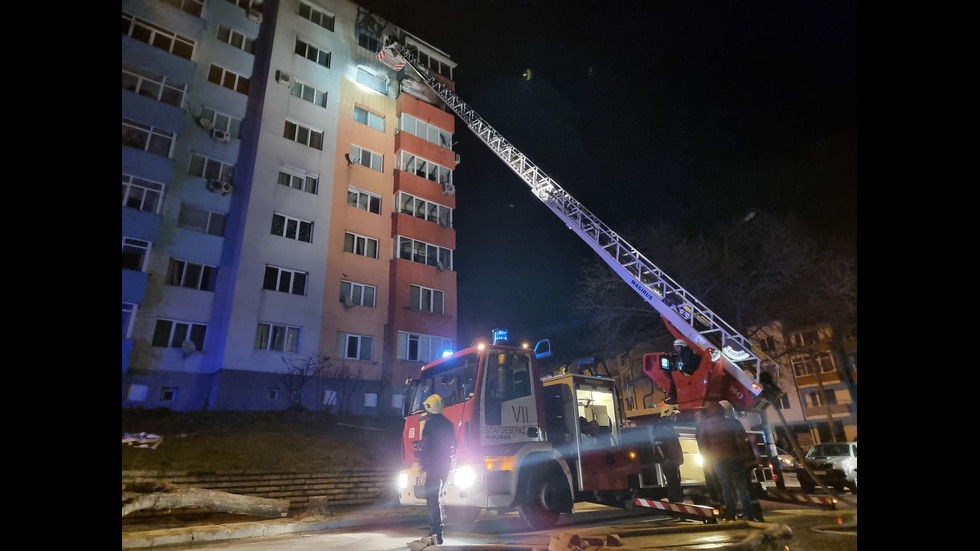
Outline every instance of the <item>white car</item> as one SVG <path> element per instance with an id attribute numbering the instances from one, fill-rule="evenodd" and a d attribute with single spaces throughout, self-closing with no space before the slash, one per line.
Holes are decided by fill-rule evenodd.
<path id="1" fill-rule="evenodd" d="M 823 484 L 831 487 L 838 491 L 843 491 L 845 487 L 857 494 L 857 442 L 820 443 L 812 447 L 803 458 L 809 468 Z M 806 493 L 811 493 L 818 484 L 802 466 L 796 470 L 798 479 L 802 490 Z"/>

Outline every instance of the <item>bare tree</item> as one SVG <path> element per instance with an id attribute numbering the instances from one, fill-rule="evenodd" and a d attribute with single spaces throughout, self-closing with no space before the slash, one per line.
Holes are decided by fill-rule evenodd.
<path id="1" fill-rule="evenodd" d="M 309 382 L 322 376 L 329 365 L 329 357 L 321 357 L 316 353 L 307 357 L 290 359 L 280 357 L 286 366 L 284 371 L 280 373 L 279 378 L 285 387 L 292 405 L 303 405 L 302 395 Z"/>
<path id="2" fill-rule="evenodd" d="M 354 370 L 343 360 L 336 365 L 327 364 L 323 374 L 326 379 L 326 384 L 335 394 L 338 413 L 350 413 L 351 398 L 363 385 L 361 378 L 361 368 Z"/>

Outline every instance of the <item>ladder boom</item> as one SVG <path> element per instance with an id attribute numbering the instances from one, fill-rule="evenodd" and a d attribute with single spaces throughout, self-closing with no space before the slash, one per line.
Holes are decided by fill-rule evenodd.
<path id="1" fill-rule="evenodd" d="M 393 67 L 389 62 L 408 64 L 474 134 L 529 186 L 533 194 L 585 242 L 625 281 L 648 303 L 656 309 L 675 334 L 681 334 L 700 349 L 712 348 L 719 352 L 726 371 L 752 392 L 753 409 L 763 409 L 768 403 L 758 397 L 762 389 L 758 381 L 762 371 L 763 352 L 649 260 L 562 188 L 492 127 L 428 69 L 420 64 L 412 49 L 386 35 L 382 41 L 383 49 L 377 58 Z"/>

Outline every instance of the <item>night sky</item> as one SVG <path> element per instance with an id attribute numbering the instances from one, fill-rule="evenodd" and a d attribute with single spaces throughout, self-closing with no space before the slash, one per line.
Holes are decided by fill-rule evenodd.
<path id="1" fill-rule="evenodd" d="M 856 239 L 857 1 L 542 1 L 358 0 L 363 5 L 449 54 L 458 64 L 455 75 L 458 96 L 571 195 L 616 231 L 658 221 L 675 221 L 684 232 L 702 231 L 714 220 L 727 221 L 753 210 L 798 214 L 817 230 Z M 579 268 L 599 257 L 532 194 L 528 186 L 457 120 L 455 139 L 462 163 L 455 169 L 459 336 L 460 347 L 489 337 L 489 328 L 509 327 L 512 337 L 538 339 L 582 322 L 574 307 Z M 528 68 L 532 79 L 521 78 Z"/>

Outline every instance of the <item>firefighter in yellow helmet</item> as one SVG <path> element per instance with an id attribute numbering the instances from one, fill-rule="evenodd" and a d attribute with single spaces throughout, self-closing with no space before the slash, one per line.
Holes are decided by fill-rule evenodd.
<path id="1" fill-rule="evenodd" d="M 452 422 L 442 415 L 443 407 L 442 398 L 437 394 L 433 394 L 422 403 L 426 413 L 422 434 L 419 458 L 421 469 L 426 472 L 425 492 L 430 522 L 430 536 L 435 544 L 443 544 L 443 530 L 445 511 L 442 497 L 451 467 L 456 448 L 455 431 Z"/>

